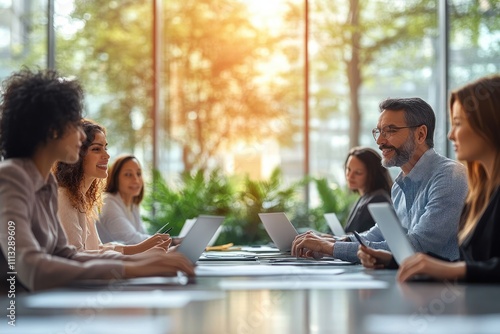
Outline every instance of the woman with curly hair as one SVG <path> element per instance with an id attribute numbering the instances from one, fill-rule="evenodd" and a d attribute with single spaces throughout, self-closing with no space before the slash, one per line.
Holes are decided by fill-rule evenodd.
<path id="1" fill-rule="evenodd" d="M 87 137 L 80 149 L 78 162 L 71 164 L 60 162 L 54 166 L 53 171 L 59 185 L 58 208 L 58 214 L 59 218 L 68 238 L 69 243 L 75 246 L 79 251 L 96 252 L 112 250 L 127 254 L 134 254 L 146 251 L 152 247 L 159 246 L 167 250 L 172 240 L 168 234 L 157 234 L 144 240 L 138 244 L 124 246 L 117 244 L 102 244 L 96 228 L 97 211 L 103 206 L 101 197 L 107 176 L 107 167 L 110 156 L 107 152 L 107 145 L 105 133 L 105 129 L 98 124 L 90 120 L 82 120 L 82 127 Z"/>
<path id="2" fill-rule="evenodd" d="M 0 289 L 5 288 L 8 279 L 15 278 L 18 291 L 26 290 L 30 291 L 46 289 L 62 286 L 78 280 L 93 279 L 113 279 L 154 276 L 172 276 L 181 271 L 194 276 L 193 264 L 179 252 L 165 252 L 162 248 L 157 251 L 127 256 L 114 252 L 98 254 L 81 253 L 69 244 L 57 216 L 57 185 L 50 168 L 58 161 L 72 164 L 78 161 L 80 148 L 86 137 L 80 125 L 83 107 L 83 91 L 78 81 L 66 79 L 53 70 L 35 72 L 25 69 L 11 75 L 3 84 L 0 101 L 0 159 L 0 208 Z M 15 259 L 11 251 L 13 237 L 15 240 Z M 15 261 L 16 274 L 12 274 L 12 261 Z"/>

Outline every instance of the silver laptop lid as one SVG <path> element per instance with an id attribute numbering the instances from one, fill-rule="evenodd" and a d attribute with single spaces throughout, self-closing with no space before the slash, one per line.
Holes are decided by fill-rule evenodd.
<path id="1" fill-rule="evenodd" d="M 400 264 L 407 258 L 415 254 L 415 252 L 406 235 L 406 231 L 404 229 L 391 204 L 387 203 L 373 203 L 368 205 L 368 209 L 381 231 L 397 263 Z"/>
<path id="2" fill-rule="evenodd" d="M 179 233 L 178 237 L 181 238 L 185 237 L 189 230 L 191 229 L 194 224 L 196 220 L 196 218 L 191 218 L 193 219 L 186 219 L 186 220 L 180 232 Z M 219 236 L 222 231 L 222 226 L 221 224 L 209 242 L 207 246 L 213 246 L 217 240 Z"/>
<path id="3" fill-rule="evenodd" d="M 202 215 L 197 218 L 193 225 L 189 230 L 179 246 L 177 250 L 186 256 L 191 262 L 196 263 L 199 258 L 225 218 L 221 216 L 212 216 Z"/>
<path id="4" fill-rule="evenodd" d="M 347 234 L 341 224 L 336 214 L 334 213 L 325 213 L 324 216 L 330 228 L 335 236 L 343 236 Z"/>
<path id="5" fill-rule="evenodd" d="M 282 211 L 277 213 L 260 213 L 258 214 L 268 234 L 278 249 L 282 252 L 290 252 L 292 244 L 295 238 L 298 234 L 296 230 L 287 217 Z"/>

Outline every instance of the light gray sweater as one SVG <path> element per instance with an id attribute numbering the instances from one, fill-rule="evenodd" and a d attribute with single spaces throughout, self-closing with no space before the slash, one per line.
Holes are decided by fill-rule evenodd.
<path id="1" fill-rule="evenodd" d="M 103 206 L 99 216 L 99 220 L 96 224 L 100 239 L 103 243 L 118 242 L 128 245 L 140 243 L 150 237 L 146 232 L 144 225 L 141 219 L 138 205 L 133 205 L 131 210 L 129 210 L 123 201 L 119 193 L 114 194 L 106 193 L 103 199 Z"/>

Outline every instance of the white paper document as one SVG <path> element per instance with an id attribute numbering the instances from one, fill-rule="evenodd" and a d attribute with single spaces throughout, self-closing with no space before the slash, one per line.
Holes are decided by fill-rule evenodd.
<path id="1" fill-rule="evenodd" d="M 95 279 L 81 280 L 75 281 L 69 285 L 72 287 L 79 288 L 91 288 L 93 289 L 98 288 L 107 289 L 111 291 L 115 290 L 119 290 L 124 287 L 137 286 L 155 286 L 159 285 L 163 286 L 172 285 L 186 285 L 188 282 L 188 278 L 184 275 L 179 272 L 177 276 L 165 277 L 156 276 L 152 277 L 145 277 L 125 279 L 110 280 L 100 279 Z"/>
<path id="2" fill-rule="evenodd" d="M 304 266 L 330 266 L 334 265 L 335 266 L 340 265 L 338 266 L 347 265 L 352 265 L 353 263 L 336 259 L 326 260 L 318 260 L 308 259 L 298 258 L 300 259 L 292 258 L 278 258 L 276 259 L 268 259 L 268 263 L 274 265 L 281 265 Z"/>
<path id="3" fill-rule="evenodd" d="M 279 248 L 263 245 L 259 246 L 242 246 L 240 250 L 245 251 L 257 253 L 273 253 L 280 254 Z"/>
<path id="4" fill-rule="evenodd" d="M 251 266 L 245 265 L 230 265 L 232 266 L 214 265 L 209 266 L 201 265 L 196 267 L 195 271 L 197 276 L 263 276 L 286 275 L 336 275 L 344 272 L 344 269 L 334 268 L 316 268 L 292 266 L 288 266 L 284 265 L 280 266 L 266 265 Z"/>

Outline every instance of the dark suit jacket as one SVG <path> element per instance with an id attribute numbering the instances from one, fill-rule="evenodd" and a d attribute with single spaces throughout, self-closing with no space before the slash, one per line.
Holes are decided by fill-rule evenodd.
<path id="1" fill-rule="evenodd" d="M 384 189 L 380 189 L 373 192 L 364 195 L 360 197 L 351 210 L 346 223 L 345 228 L 345 232 L 354 232 L 352 231 L 363 232 L 368 230 L 376 224 L 368 210 L 368 204 L 372 203 L 387 202 L 392 203 L 390 196 Z"/>

